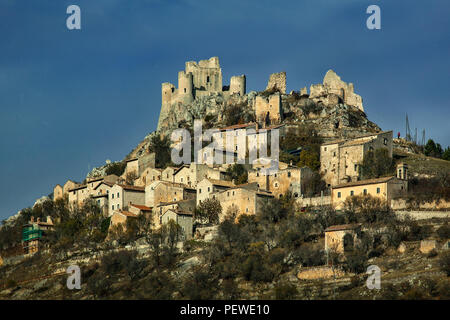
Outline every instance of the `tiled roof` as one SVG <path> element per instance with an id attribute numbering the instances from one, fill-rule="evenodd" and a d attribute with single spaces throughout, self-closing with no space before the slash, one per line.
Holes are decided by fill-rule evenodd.
<path id="1" fill-rule="evenodd" d="M 150 207 L 148 207 L 144 205 L 132 204 L 130 205 L 144 211 L 150 211 L 153 209 Z"/>
<path id="2" fill-rule="evenodd" d="M 118 213 L 122 214 L 128 217 L 136 217 L 138 216 L 130 212 L 126 211 L 119 211 Z"/>
<path id="3" fill-rule="evenodd" d="M 254 123 L 249 123 L 245 124 L 238 124 L 225 127 L 220 128 L 217 130 L 221 131 L 230 130 L 240 129 L 257 125 Z"/>
<path id="4" fill-rule="evenodd" d="M 363 180 L 351 182 L 341 184 L 331 187 L 334 189 L 346 187 L 355 186 L 366 185 L 371 184 L 384 183 L 390 181 L 390 180 L 396 178 L 393 176 L 387 176 L 389 177 L 385 177 L 370 179 Z"/>
<path id="5" fill-rule="evenodd" d="M 69 189 L 69 193 L 71 191 L 75 191 L 81 189 L 87 188 L 87 185 L 81 185 L 77 186 L 75 188 Z"/>
<path id="6" fill-rule="evenodd" d="M 346 230 L 352 230 L 361 227 L 361 224 L 345 224 L 343 225 L 337 225 L 331 226 L 326 229 L 325 228 L 325 232 L 337 231 Z"/>
<path id="7" fill-rule="evenodd" d="M 126 160 L 126 162 L 130 162 L 138 160 L 138 158 L 133 158 Z"/>
<path id="8" fill-rule="evenodd" d="M 376 133 L 368 133 L 357 137 L 346 139 L 339 139 L 330 141 L 322 144 L 322 146 L 326 145 L 343 143 L 350 142 L 354 140 L 355 140 L 372 136 L 376 136 L 382 134 L 390 132 L 392 132 L 392 130 L 388 131 L 384 131 Z"/>
<path id="9" fill-rule="evenodd" d="M 130 186 L 132 185 L 117 184 L 125 190 L 134 191 L 145 192 L 145 188 L 144 187 Z"/>
<path id="10" fill-rule="evenodd" d="M 205 179 L 209 181 L 214 185 L 229 187 L 235 187 L 235 184 L 232 182 L 231 181 L 219 180 L 207 178 Z"/>

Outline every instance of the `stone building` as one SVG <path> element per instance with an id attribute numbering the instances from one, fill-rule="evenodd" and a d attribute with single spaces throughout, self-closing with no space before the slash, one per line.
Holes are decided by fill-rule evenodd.
<path id="1" fill-rule="evenodd" d="M 220 221 L 223 221 L 230 208 L 235 208 L 237 211 L 237 217 L 242 214 L 253 215 L 261 211 L 263 207 L 267 205 L 267 202 L 274 198 L 272 194 L 258 189 L 255 183 L 250 183 L 252 184 L 241 185 L 222 191 L 212 194 L 213 198 L 218 200 L 222 207 L 222 213 L 219 217 Z"/>
<path id="2" fill-rule="evenodd" d="M 154 168 L 146 168 L 140 175 L 137 179 L 134 180 L 134 185 L 137 186 L 145 187 L 149 185 L 155 181 L 161 180 L 163 171 L 162 169 Z"/>
<path id="3" fill-rule="evenodd" d="M 64 196 L 69 194 L 69 190 L 70 190 L 78 186 L 79 185 L 71 180 L 67 180 L 67 182 L 62 186 L 58 184 L 55 187 L 53 191 L 53 200 L 56 201 L 56 200 L 64 197 Z"/>
<path id="4" fill-rule="evenodd" d="M 61 185 L 58 184 L 54 187 L 53 192 L 53 200 L 56 201 L 58 199 L 63 198 L 63 187 Z"/>
<path id="5" fill-rule="evenodd" d="M 156 181 L 145 187 L 145 205 L 149 207 L 155 207 L 159 204 L 163 202 L 171 202 L 189 199 L 196 198 L 196 190 L 184 184 L 177 183 L 165 181 Z"/>
<path id="6" fill-rule="evenodd" d="M 401 179 L 401 176 L 390 176 L 388 177 L 376 178 L 346 183 L 338 185 L 332 187 L 331 198 L 331 203 L 334 208 L 338 210 L 343 209 L 345 201 L 347 197 L 361 195 L 370 195 L 381 199 L 386 202 L 387 205 L 390 205 L 392 199 L 406 195 L 408 187 L 408 181 L 405 179 Z"/>
<path id="7" fill-rule="evenodd" d="M 343 253 L 347 251 L 351 251 L 354 247 L 361 233 L 361 224 L 347 224 L 345 225 L 336 225 L 328 227 L 325 231 L 325 251 L 333 250 L 339 253 Z"/>
<path id="8" fill-rule="evenodd" d="M 196 206 L 196 202 L 195 198 L 191 198 L 193 199 L 188 199 L 184 200 L 169 202 L 163 202 L 157 205 L 155 211 L 154 209 L 153 222 L 154 226 L 158 227 L 161 226 L 163 222 L 162 217 L 167 210 L 172 210 L 176 212 L 180 212 L 189 213 L 193 214 Z"/>
<path id="9" fill-rule="evenodd" d="M 303 193 L 304 185 L 313 174 L 313 171 L 307 167 L 300 168 L 295 166 L 288 165 L 287 167 L 279 168 L 277 172 L 271 175 L 266 175 L 262 174 L 260 168 L 257 168 L 248 172 L 248 182 L 255 182 L 258 184 L 258 188 L 271 192 L 274 196 L 278 198 L 290 191 L 295 198 L 300 197 Z"/>
<path id="10" fill-rule="evenodd" d="M 180 226 L 181 230 L 181 234 L 178 235 L 178 241 L 188 240 L 192 239 L 193 233 L 193 214 L 190 212 L 179 211 L 181 210 L 167 209 L 161 217 L 162 224 L 167 224 L 171 220 Z"/>
<path id="11" fill-rule="evenodd" d="M 137 177 L 140 177 L 145 170 L 149 168 L 155 168 L 155 153 L 150 153 L 144 155 L 137 158 L 128 159 L 126 162 L 126 167 L 122 178 L 126 178 L 128 174 L 134 174 L 136 178 Z"/>
<path id="12" fill-rule="evenodd" d="M 210 198 L 212 194 L 228 189 L 235 186 L 231 181 L 218 180 L 205 178 L 197 184 L 197 197 L 196 195 L 197 205 L 198 205 L 203 201 L 204 201 Z"/>
<path id="13" fill-rule="evenodd" d="M 127 185 L 119 184 L 115 184 L 110 190 L 108 199 L 109 205 L 109 212 L 110 214 L 116 210 L 127 210 L 130 203 L 136 204 L 140 204 L 145 205 L 145 188 Z"/>
<path id="14" fill-rule="evenodd" d="M 341 80 L 341 79 L 333 70 L 329 70 L 326 74 L 323 80 L 323 84 L 311 85 L 309 97 L 315 101 L 320 102 L 322 98 L 328 99 L 332 95 L 336 96 L 344 103 L 348 105 L 353 106 L 364 112 L 361 96 L 357 95 L 354 91 L 354 87 L 353 83 L 347 83 Z"/>
<path id="15" fill-rule="evenodd" d="M 282 119 L 281 96 L 279 92 L 277 92 L 267 97 L 259 95 L 255 98 L 254 106 L 256 121 L 264 127 L 273 124 L 279 124 Z"/>
<path id="16" fill-rule="evenodd" d="M 69 204 L 72 206 L 82 206 L 85 200 L 89 198 L 89 194 L 86 183 L 85 185 L 81 185 L 77 186 L 74 188 L 69 190 L 69 194 L 68 198 L 69 200 Z"/>
<path id="17" fill-rule="evenodd" d="M 370 150 L 375 150 L 381 148 L 387 148 L 389 157 L 392 157 L 392 130 L 378 133 L 371 133 L 352 139 L 332 141 L 321 145 L 320 152 L 320 158 L 321 166 L 320 170 L 324 175 L 324 179 L 329 186 L 335 185 L 352 181 L 357 181 L 360 177 L 360 173 L 359 166 L 362 162 L 366 153 Z"/>
<path id="18" fill-rule="evenodd" d="M 210 59 L 197 62 L 193 61 L 189 61 L 185 63 L 185 70 L 178 72 L 178 89 L 172 84 L 167 82 L 162 84 L 162 103 L 160 115 L 158 123 L 158 130 L 160 129 L 164 121 L 170 113 L 173 105 L 178 103 L 187 104 L 191 102 L 197 98 L 215 93 L 219 93 L 225 96 L 229 96 L 235 94 L 244 95 L 246 91 L 246 79 L 245 75 L 231 77 L 230 86 L 223 86 L 222 79 L 222 70 L 221 70 L 218 57 L 211 57 Z"/>
<path id="19" fill-rule="evenodd" d="M 43 237 L 47 231 L 54 229 L 54 225 L 52 220 L 50 216 L 47 216 L 46 222 L 41 221 L 39 217 L 35 222 L 33 215 L 29 222 L 23 226 L 22 235 L 22 243 L 25 254 L 32 254 L 38 252 L 40 249 L 40 243 Z"/>
<path id="20" fill-rule="evenodd" d="M 119 224 L 122 225 L 122 230 L 126 232 L 126 223 L 128 219 L 133 219 L 137 218 L 137 215 L 132 213 L 128 211 L 119 210 L 115 210 L 111 215 L 110 224 L 111 227 L 119 225 Z"/>
<path id="21" fill-rule="evenodd" d="M 173 174 L 174 179 L 172 180 L 176 183 L 185 184 L 192 188 L 195 188 L 198 182 L 199 182 L 205 178 L 209 178 L 213 179 L 220 180 L 224 177 L 223 171 L 218 168 L 214 168 L 209 166 L 205 164 L 197 164 L 193 162 L 189 165 L 184 165 L 175 170 Z"/>

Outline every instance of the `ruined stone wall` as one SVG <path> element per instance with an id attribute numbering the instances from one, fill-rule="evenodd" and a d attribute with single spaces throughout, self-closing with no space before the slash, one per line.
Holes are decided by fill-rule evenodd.
<path id="1" fill-rule="evenodd" d="M 286 72 L 281 72 L 272 74 L 271 73 L 266 90 L 270 90 L 274 88 L 276 88 L 283 94 L 287 93 L 286 92 Z"/>
<path id="2" fill-rule="evenodd" d="M 281 122 L 282 115 L 281 114 L 281 97 L 279 93 L 275 93 L 267 98 L 260 96 L 256 96 L 254 110 L 255 108 L 255 113 L 257 122 L 263 124 L 277 124 Z"/>

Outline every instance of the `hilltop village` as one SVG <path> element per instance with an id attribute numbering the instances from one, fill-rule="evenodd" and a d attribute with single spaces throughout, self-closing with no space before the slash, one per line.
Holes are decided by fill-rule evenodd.
<path id="1" fill-rule="evenodd" d="M 329 70 L 321 83 L 286 93 L 286 72 L 271 74 L 267 86 L 262 92 L 246 92 L 246 75 L 231 76 L 229 85 L 224 85 L 218 57 L 197 62 L 186 62 L 185 69 L 178 73 L 178 86 L 167 82 L 162 83 L 162 101 L 157 130 L 148 136 L 121 162 L 109 163 L 93 170 L 82 183 L 69 180 L 54 187 L 50 197 L 38 200 L 35 205 L 45 207 L 45 202 L 64 203 L 72 214 L 79 214 L 82 207 L 93 206 L 102 217 L 102 230 L 107 240 L 116 241 L 132 229 L 143 236 L 148 231 L 166 230 L 175 227 L 175 243 L 186 243 L 198 241 L 213 242 L 220 237 L 224 223 L 240 223 L 258 216 L 272 208 L 274 225 L 279 219 L 274 212 L 291 211 L 297 215 L 349 212 L 402 212 L 411 208 L 419 210 L 445 210 L 449 208 L 448 195 L 425 198 L 415 202 L 421 179 L 440 175 L 422 171 L 408 157 L 417 156 L 416 145 L 399 137 L 394 139 L 392 130 L 384 131 L 367 119 L 361 96 L 356 93 L 354 85 L 343 81 L 333 70 Z M 361 224 L 358 218 L 331 219 L 319 231 L 312 224 L 303 241 L 323 235 L 323 245 L 310 252 L 327 252 L 327 260 L 324 269 L 309 271 L 298 278 L 305 279 L 328 277 L 335 272 L 329 269 L 331 251 L 342 255 L 362 241 Z M 198 154 L 199 162 L 175 166 L 170 159 L 170 149 L 175 145 L 169 138 L 174 129 L 185 128 L 192 132 L 195 119 L 202 120 L 204 129 L 214 128 L 223 139 L 245 135 L 244 145 L 234 138 L 213 151 L 204 144 Z M 278 170 L 270 175 L 264 171 L 273 159 L 261 157 L 252 163 L 236 164 L 216 164 L 206 161 L 217 152 L 224 158 L 236 159 L 241 147 L 248 147 L 251 134 L 258 139 L 263 134 L 270 136 L 275 130 L 279 136 L 280 156 L 276 159 Z M 49 247 L 46 236 L 56 229 L 62 217 L 31 217 L 22 229 L 22 246 L 24 254 L 32 254 Z M 420 244 L 427 253 L 438 248 L 436 242 Z M 256 252 L 264 243 L 256 242 L 251 244 Z M 269 251 L 277 246 L 269 241 L 265 245 Z"/>

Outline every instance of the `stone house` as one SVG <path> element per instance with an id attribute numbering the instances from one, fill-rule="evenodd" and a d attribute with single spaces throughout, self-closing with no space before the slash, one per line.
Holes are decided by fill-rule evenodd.
<path id="1" fill-rule="evenodd" d="M 110 214 L 117 210 L 128 210 L 129 203 L 140 204 L 145 204 L 145 188 L 127 185 L 119 184 L 115 184 L 111 189 L 109 193 L 109 199 L 108 197 L 109 207 L 109 212 Z"/>
<path id="2" fill-rule="evenodd" d="M 69 194 L 69 190 L 70 190 L 80 185 L 70 179 L 66 181 L 66 182 L 63 186 L 63 195 Z"/>
<path id="3" fill-rule="evenodd" d="M 161 217 L 162 224 L 167 224 L 171 220 L 172 220 L 181 227 L 181 233 L 179 236 L 179 241 L 192 239 L 193 235 L 193 214 L 190 212 L 185 212 L 177 210 L 171 209 L 167 209 Z"/>
<path id="4" fill-rule="evenodd" d="M 219 221 L 223 221 L 229 209 L 233 207 L 237 209 L 237 217 L 242 214 L 253 215 L 260 211 L 267 203 L 269 201 L 275 197 L 272 194 L 264 191 L 258 190 L 256 184 L 252 183 L 252 184 L 241 185 L 213 194 L 212 197 L 218 200 L 222 207 L 222 213 L 219 217 Z"/>
<path id="5" fill-rule="evenodd" d="M 219 169 L 210 167 L 204 164 L 191 163 L 190 165 L 184 165 L 178 168 L 174 173 L 174 182 L 176 183 L 185 184 L 192 188 L 195 188 L 198 182 L 199 182 L 205 178 L 209 178 L 219 180 L 224 179 L 225 173 Z"/>
<path id="6" fill-rule="evenodd" d="M 345 201 L 347 197 L 361 195 L 370 195 L 381 199 L 386 202 L 387 205 L 390 205 L 392 199 L 403 196 L 407 193 L 408 181 L 392 176 L 351 182 L 342 184 L 332 187 L 331 196 L 331 205 L 337 210 L 343 209 Z"/>
<path id="7" fill-rule="evenodd" d="M 136 180 L 134 180 L 134 185 L 137 186 L 145 187 L 155 181 L 161 180 L 162 174 L 162 169 L 152 168 L 146 168 Z"/>
<path id="8" fill-rule="evenodd" d="M 149 207 L 156 207 L 159 203 L 166 202 L 171 202 L 189 199 L 195 199 L 196 195 L 196 190 L 184 184 L 168 182 L 166 181 L 156 181 L 146 187 L 145 198 L 145 205 Z"/>
<path id="9" fill-rule="evenodd" d="M 203 201 L 211 197 L 212 194 L 215 193 L 228 189 L 235 186 L 233 182 L 229 181 L 210 179 L 205 178 L 197 184 L 197 197 L 196 195 L 197 205 L 198 205 Z"/>
<path id="10" fill-rule="evenodd" d="M 144 214 L 148 216 L 152 212 L 152 208 L 144 205 L 135 204 L 131 203 L 128 208 L 128 211 L 136 215 L 137 216 L 141 214 Z"/>
<path id="11" fill-rule="evenodd" d="M 98 191 L 97 188 L 99 185 L 104 183 L 104 185 L 112 186 L 114 184 L 118 182 L 119 178 L 117 175 L 111 174 L 113 175 L 107 175 L 107 176 L 90 179 L 87 180 L 86 184 L 89 195 L 98 195 Z"/>
<path id="12" fill-rule="evenodd" d="M 344 225 L 336 225 L 328 227 L 325 231 L 325 251 L 334 250 L 338 253 L 343 253 L 354 248 L 357 240 L 361 233 L 361 224 L 348 224 Z"/>
<path id="13" fill-rule="evenodd" d="M 105 216 L 108 216 L 109 214 L 109 208 L 108 201 L 109 195 L 106 193 L 103 194 L 91 195 L 91 197 L 97 204 L 100 208 L 101 209 L 101 213 Z"/>
<path id="14" fill-rule="evenodd" d="M 168 209 L 193 214 L 195 210 L 196 204 L 196 203 L 195 199 L 187 199 L 185 200 L 176 201 L 170 202 L 163 202 L 157 205 L 156 210 L 154 210 L 153 221 L 153 223 L 156 227 L 161 226 L 162 222 L 162 216 Z"/>
<path id="15" fill-rule="evenodd" d="M 111 227 L 116 226 L 120 224 L 122 225 L 123 231 L 126 231 L 126 223 L 129 218 L 134 219 L 138 216 L 128 211 L 117 210 L 112 213 L 111 217 L 110 224 Z"/>
<path id="16" fill-rule="evenodd" d="M 291 165 L 285 166 L 283 165 L 276 173 L 269 175 L 265 175 L 261 172 L 261 168 L 257 168 L 248 172 L 248 181 L 257 183 L 259 188 L 271 192 L 274 196 L 278 198 L 290 191 L 295 198 L 300 197 L 303 193 L 304 185 L 313 174 L 313 171 L 307 167 L 300 168 Z"/>
<path id="17" fill-rule="evenodd" d="M 87 185 L 79 185 L 74 188 L 69 190 L 69 204 L 72 206 L 82 206 L 85 200 L 89 198 L 89 194 L 88 190 Z"/>
<path id="18" fill-rule="evenodd" d="M 174 182 L 174 172 L 178 169 L 175 167 L 166 167 L 162 172 L 161 176 L 161 180 L 169 182 Z"/>
<path id="19" fill-rule="evenodd" d="M 320 150 L 320 160 L 321 166 L 320 170 L 324 175 L 324 181 L 330 186 L 353 181 L 357 181 L 360 177 L 359 167 L 363 160 L 366 153 L 370 150 L 375 150 L 381 148 L 387 148 L 389 157 L 392 157 L 392 131 L 368 134 L 349 140 L 338 140 L 322 144 Z"/>
<path id="20" fill-rule="evenodd" d="M 56 200 L 64 197 L 64 195 L 68 195 L 70 190 L 78 186 L 79 185 L 71 180 L 67 180 L 63 187 L 62 186 L 58 184 L 54 187 L 53 194 L 53 200 L 56 201 Z"/>

